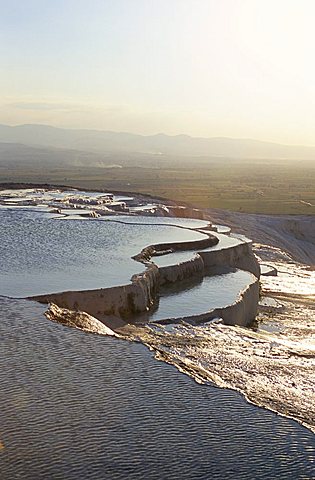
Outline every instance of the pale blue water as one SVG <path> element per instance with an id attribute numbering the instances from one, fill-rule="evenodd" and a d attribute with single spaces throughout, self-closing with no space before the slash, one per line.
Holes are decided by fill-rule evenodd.
<path id="1" fill-rule="evenodd" d="M 114 221 L 87 219 L 89 220 L 60 220 L 51 218 L 49 214 L 17 209 L 0 209 L 0 244 L 1 248 L 0 265 L 0 294 L 15 297 L 19 297 L 70 290 L 80 290 L 106 287 L 128 283 L 132 275 L 145 269 L 144 265 L 134 261 L 131 257 L 139 253 L 145 246 L 156 243 L 202 239 L 205 235 L 192 231 L 167 225 L 139 224 L 130 223 L 125 224 Z M 146 220 L 139 217 L 139 222 Z"/>

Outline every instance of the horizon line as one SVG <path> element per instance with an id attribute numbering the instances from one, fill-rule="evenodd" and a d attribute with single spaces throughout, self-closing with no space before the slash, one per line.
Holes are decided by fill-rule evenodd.
<path id="1" fill-rule="evenodd" d="M 202 136 L 195 136 L 183 133 L 177 134 L 168 134 L 163 132 L 159 132 L 152 134 L 144 134 L 125 131 L 117 130 L 112 130 L 93 128 L 62 127 L 54 125 L 41 123 L 32 123 L 10 124 L 1 123 L 0 126 L 5 127 L 13 128 L 20 127 L 48 127 L 53 129 L 62 130 L 66 130 L 98 132 L 120 134 L 124 134 L 138 136 L 146 138 L 151 137 L 163 136 L 172 138 L 183 137 L 187 137 L 191 139 L 208 140 L 212 140 L 219 139 L 223 140 L 248 141 L 273 145 L 291 147 L 311 148 L 315 148 L 315 144 L 310 145 L 300 144 L 290 144 L 278 142 L 267 140 L 262 140 L 250 137 L 241 137 L 219 136 L 208 137 Z"/>

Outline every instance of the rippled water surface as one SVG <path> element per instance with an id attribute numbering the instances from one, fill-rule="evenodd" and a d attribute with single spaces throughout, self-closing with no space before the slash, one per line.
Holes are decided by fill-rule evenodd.
<path id="1" fill-rule="evenodd" d="M 198 384 L 172 367 L 153 359 L 151 354 L 143 345 L 81 332 L 50 322 L 43 317 L 43 306 L 32 302 L 0 298 L 0 351 L 1 355 L 0 388 L 0 459 L 2 480 L 65 479 L 69 480 L 130 479 L 249 479 L 314 479 L 314 435 L 297 423 L 246 403 L 238 393 Z"/>
<path id="2" fill-rule="evenodd" d="M 137 225 L 132 223 L 125 224 L 114 221 L 100 221 L 96 219 L 69 220 L 55 219 L 44 213 L 22 210 L 0 209 L 0 243 L 1 247 L 0 268 L 0 294 L 9 296 L 18 297 L 69 290 L 81 290 L 112 286 L 128 283 L 133 274 L 144 270 L 144 266 L 130 258 L 140 252 L 142 248 L 153 243 L 192 240 L 206 238 L 202 233 L 166 225 L 143 224 Z M 139 222 L 147 220 L 139 217 Z"/>
<path id="3" fill-rule="evenodd" d="M 314 327 L 313 310 L 314 277 L 311 271 L 302 266 L 278 262 L 279 276 L 263 278 L 263 294 L 276 296 L 262 302 L 257 331 L 218 324 L 190 325 L 129 325 L 119 334 L 132 341 L 86 333 L 49 321 L 42 315 L 46 307 L 25 300 L 0 297 L 0 480 L 29 479 L 96 479 L 269 479 L 315 479 L 314 434 L 295 422 L 245 402 L 244 397 L 231 390 L 214 388 L 210 383 L 239 390 L 252 402 L 296 419 L 314 430 Z M 79 219 L 76 209 L 65 213 L 74 214 L 73 219 L 47 215 L 45 206 L 0 208 L 0 295 L 20 296 L 57 291 L 96 288 L 126 283 L 135 272 L 143 271 L 144 266 L 130 259 L 145 246 L 154 243 L 200 239 L 202 234 L 174 226 L 203 229 L 205 221 L 121 216 L 96 219 Z M 235 301 L 236 294 L 254 278 L 246 272 L 235 271 L 197 281 L 189 286 L 184 284 L 161 294 L 159 309 L 153 313 L 152 320 L 199 313 Z M 248 239 L 222 235 L 222 228 L 218 234 L 219 244 L 214 249 L 230 247 Z M 193 251 L 157 257 L 157 261 L 175 263 L 194 255 Z M 291 303 L 291 293 L 300 298 L 299 302 Z"/>

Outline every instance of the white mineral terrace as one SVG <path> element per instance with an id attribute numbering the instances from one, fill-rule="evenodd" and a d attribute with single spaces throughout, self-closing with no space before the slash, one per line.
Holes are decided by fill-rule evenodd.
<path id="1" fill-rule="evenodd" d="M 199 382 L 211 382 L 219 386 L 240 390 L 251 402 L 295 419 L 315 431 L 314 324 L 315 275 L 313 270 L 294 262 L 285 251 L 263 244 L 255 244 L 254 248 L 262 267 L 262 279 L 259 285 L 260 267 L 247 237 L 233 234 L 223 225 L 211 225 L 197 209 L 164 205 L 140 198 L 71 190 L 24 189 L 0 191 L 0 295 L 11 297 L 26 297 L 49 305 L 47 315 L 49 319 L 90 332 L 141 342 L 149 347 L 157 358 L 173 365 Z M 257 314 L 260 287 L 263 294 Z"/>
<path id="2" fill-rule="evenodd" d="M 14 297 L 36 297 L 39 301 L 51 303 L 70 310 L 84 311 L 106 323 L 115 318 L 127 319 L 153 311 L 148 320 L 196 316 L 206 314 L 210 317 L 218 313 L 229 323 L 248 324 L 254 319 L 258 300 L 258 283 L 259 269 L 248 240 L 234 237 L 215 231 L 224 230 L 223 226 L 213 227 L 207 221 L 195 219 L 151 216 L 161 211 L 170 213 L 172 207 L 151 203 L 147 205 L 137 198 L 116 196 L 110 193 L 82 192 L 74 190 L 21 189 L 17 190 L 5 190 L 0 193 L 0 209 L 2 222 L 1 237 L 4 252 L 0 266 L 1 294 Z M 233 305 L 233 312 L 228 313 L 217 309 L 227 309 Z"/>

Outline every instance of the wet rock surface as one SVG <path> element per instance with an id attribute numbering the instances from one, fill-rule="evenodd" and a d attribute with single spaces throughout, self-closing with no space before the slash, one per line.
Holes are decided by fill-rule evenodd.
<path id="1" fill-rule="evenodd" d="M 92 333 L 96 333 L 102 335 L 106 335 L 117 336 L 117 334 L 112 330 L 97 319 L 88 314 L 84 312 L 73 311 L 66 309 L 61 308 L 54 304 L 51 304 L 45 314 L 48 319 L 67 326 L 77 328 L 84 331 Z"/>
<path id="2" fill-rule="evenodd" d="M 314 319 L 315 311 L 313 306 L 286 301 L 284 310 L 277 314 L 277 321 L 281 326 L 281 332 L 270 333 L 262 330 L 257 331 L 215 323 L 201 326 L 182 325 L 145 327 L 137 331 L 130 330 L 128 336 L 142 342 L 155 352 L 156 358 L 172 364 L 201 383 L 210 382 L 220 387 L 237 389 L 251 402 L 297 420 L 315 432 L 315 351 L 314 347 L 315 329 Z M 274 313 L 268 314 L 264 313 L 259 315 L 259 321 L 263 322 L 274 318 Z"/>
<path id="3" fill-rule="evenodd" d="M 226 214 L 232 228 L 240 221 L 243 233 L 250 235 L 250 228 L 255 232 L 254 252 L 262 262 L 268 262 L 270 268 L 277 271 L 277 276 L 262 276 L 262 295 L 277 302 L 276 306 L 271 302 L 261 305 L 256 327 L 252 329 L 221 324 L 220 318 L 211 323 L 204 317 L 199 325 L 180 320 L 174 323 L 168 322 L 163 325 L 148 324 L 141 327 L 123 322 L 114 329 L 124 339 L 144 343 L 154 352 L 157 358 L 175 366 L 201 383 L 210 382 L 220 387 L 237 389 L 251 402 L 297 420 L 315 432 L 315 377 L 314 315 L 315 283 L 314 272 L 310 267 L 296 263 L 294 259 L 311 259 L 313 250 L 312 224 L 307 220 L 310 229 L 307 240 L 301 232 L 301 226 L 296 218 L 293 223 L 286 218 L 276 219 L 260 217 L 260 227 L 255 231 L 257 220 L 256 216 L 247 215 L 245 220 L 240 214 Z M 50 319 L 85 330 L 111 335 L 110 330 L 101 331 L 102 326 L 94 322 L 90 308 L 85 309 L 78 302 L 78 292 L 69 292 L 72 303 L 52 307 L 47 315 Z M 203 262 L 211 266 L 226 265 L 242 268 L 259 275 L 258 263 L 251 250 L 251 246 L 246 242 L 239 247 L 230 249 L 227 262 L 226 251 L 209 252 L 202 256 Z M 156 270 L 154 275 L 139 274 L 136 282 L 140 297 L 144 299 L 143 304 L 139 311 L 149 309 L 157 292 L 155 278 Z M 100 309 L 89 291 L 83 292 L 84 302 L 103 317 L 107 312 Z M 133 290 L 127 292 L 127 303 L 135 307 L 136 294 Z M 231 324 L 239 323 L 232 310 Z M 174 266 L 181 272 L 184 268 L 179 265 Z M 151 260 L 152 249 L 145 261 Z M 176 274 L 172 282 L 181 277 Z M 295 240 L 291 246 L 292 235 Z M 197 269 L 203 271 L 203 265 Z M 218 311 L 217 316 L 224 315 Z M 173 275 L 176 269 L 171 269 Z"/>

